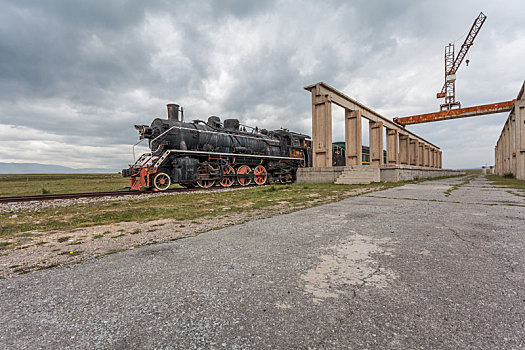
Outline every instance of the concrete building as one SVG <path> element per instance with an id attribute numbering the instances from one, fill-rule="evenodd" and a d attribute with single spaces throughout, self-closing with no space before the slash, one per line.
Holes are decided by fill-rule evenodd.
<path id="1" fill-rule="evenodd" d="M 442 170 L 442 152 L 437 146 L 408 130 L 403 126 L 388 119 L 325 83 L 320 82 L 304 88 L 312 94 L 312 158 L 313 168 L 301 169 L 298 174 L 298 182 L 368 183 L 374 181 L 398 181 L 413 178 L 431 177 L 455 174 L 455 171 Z M 345 109 L 345 167 L 333 167 L 332 154 L 332 102 Z M 370 165 L 362 165 L 362 118 L 368 120 Z M 386 157 L 382 154 L 386 148 Z"/>
<path id="2" fill-rule="evenodd" d="M 495 147 L 495 174 L 501 176 L 508 174 L 512 174 L 518 179 L 525 180 L 525 99 L 524 92 L 525 82 L 524 82 L 508 117 Z"/>

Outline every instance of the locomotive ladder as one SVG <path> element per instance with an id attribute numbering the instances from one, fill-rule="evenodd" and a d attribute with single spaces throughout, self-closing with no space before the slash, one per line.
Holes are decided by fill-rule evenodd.
<path id="1" fill-rule="evenodd" d="M 154 166 L 158 168 L 159 168 L 168 156 L 170 154 L 170 150 L 165 150 L 162 155 L 156 160 Z"/>

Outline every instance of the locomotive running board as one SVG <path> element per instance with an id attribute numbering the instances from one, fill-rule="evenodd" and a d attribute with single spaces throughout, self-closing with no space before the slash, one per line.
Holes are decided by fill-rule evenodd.
<path id="1" fill-rule="evenodd" d="M 285 157 L 273 156 L 257 155 L 237 153 L 229 153 L 211 152 L 201 151 L 179 150 L 168 150 L 166 151 L 169 155 L 169 153 L 184 153 L 195 154 L 212 155 L 242 157 L 248 157 L 263 158 L 272 159 L 291 160 L 295 160 L 299 161 L 303 159 L 301 158 Z"/>

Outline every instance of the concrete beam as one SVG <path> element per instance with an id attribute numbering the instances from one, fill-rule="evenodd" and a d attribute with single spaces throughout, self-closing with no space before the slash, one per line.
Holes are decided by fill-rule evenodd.
<path id="1" fill-rule="evenodd" d="M 421 143 L 438 148 L 440 148 L 426 140 L 406 129 L 402 125 L 395 123 L 376 112 L 330 86 L 320 81 L 319 83 L 304 87 L 304 89 L 311 92 L 313 95 L 330 97 L 330 101 L 345 109 L 362 111 L 361 112 L 362 117 L 377 123 L 382 122 L 385 127 L 389 129 L 397 129 L 401 135 L 407 135 L 417 139 Z"/>

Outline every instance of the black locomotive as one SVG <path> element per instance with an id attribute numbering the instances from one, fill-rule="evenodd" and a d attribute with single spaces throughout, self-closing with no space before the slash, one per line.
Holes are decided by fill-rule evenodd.
<path id="1" fill-rule="evenodd" d="M 133 165 L 121 172 L 124 177 L 131 177 L 130 186 L 131 190 L 145 190 L 149 189 L 166 190 L 173 182 L 188 187 L 197 186 L 208 188 L 217 184 L 227 188 L 237 183 L 245 187 L 254 181 L 258 186 L 275 180 L 284 183 L 295 181 L 297 167 L 309 166 L 311 161 L 311 149 L 309 136 L 292 132 L 284 129 L 270 131 L 263 129 L 253 128 L 240 124 L 237 119 L 227 119 L 223 122 L 216 116 L 209 117 L 207 121 L 195 120 L 189 123 L 184 122 L 183 110 L 177 104 L 168 104 L 168 119 L 154 119 L 151 125 L 134 125 L 140 134 L 140 140 L 148 139 L 151 152 L 142 155 Z"/>

